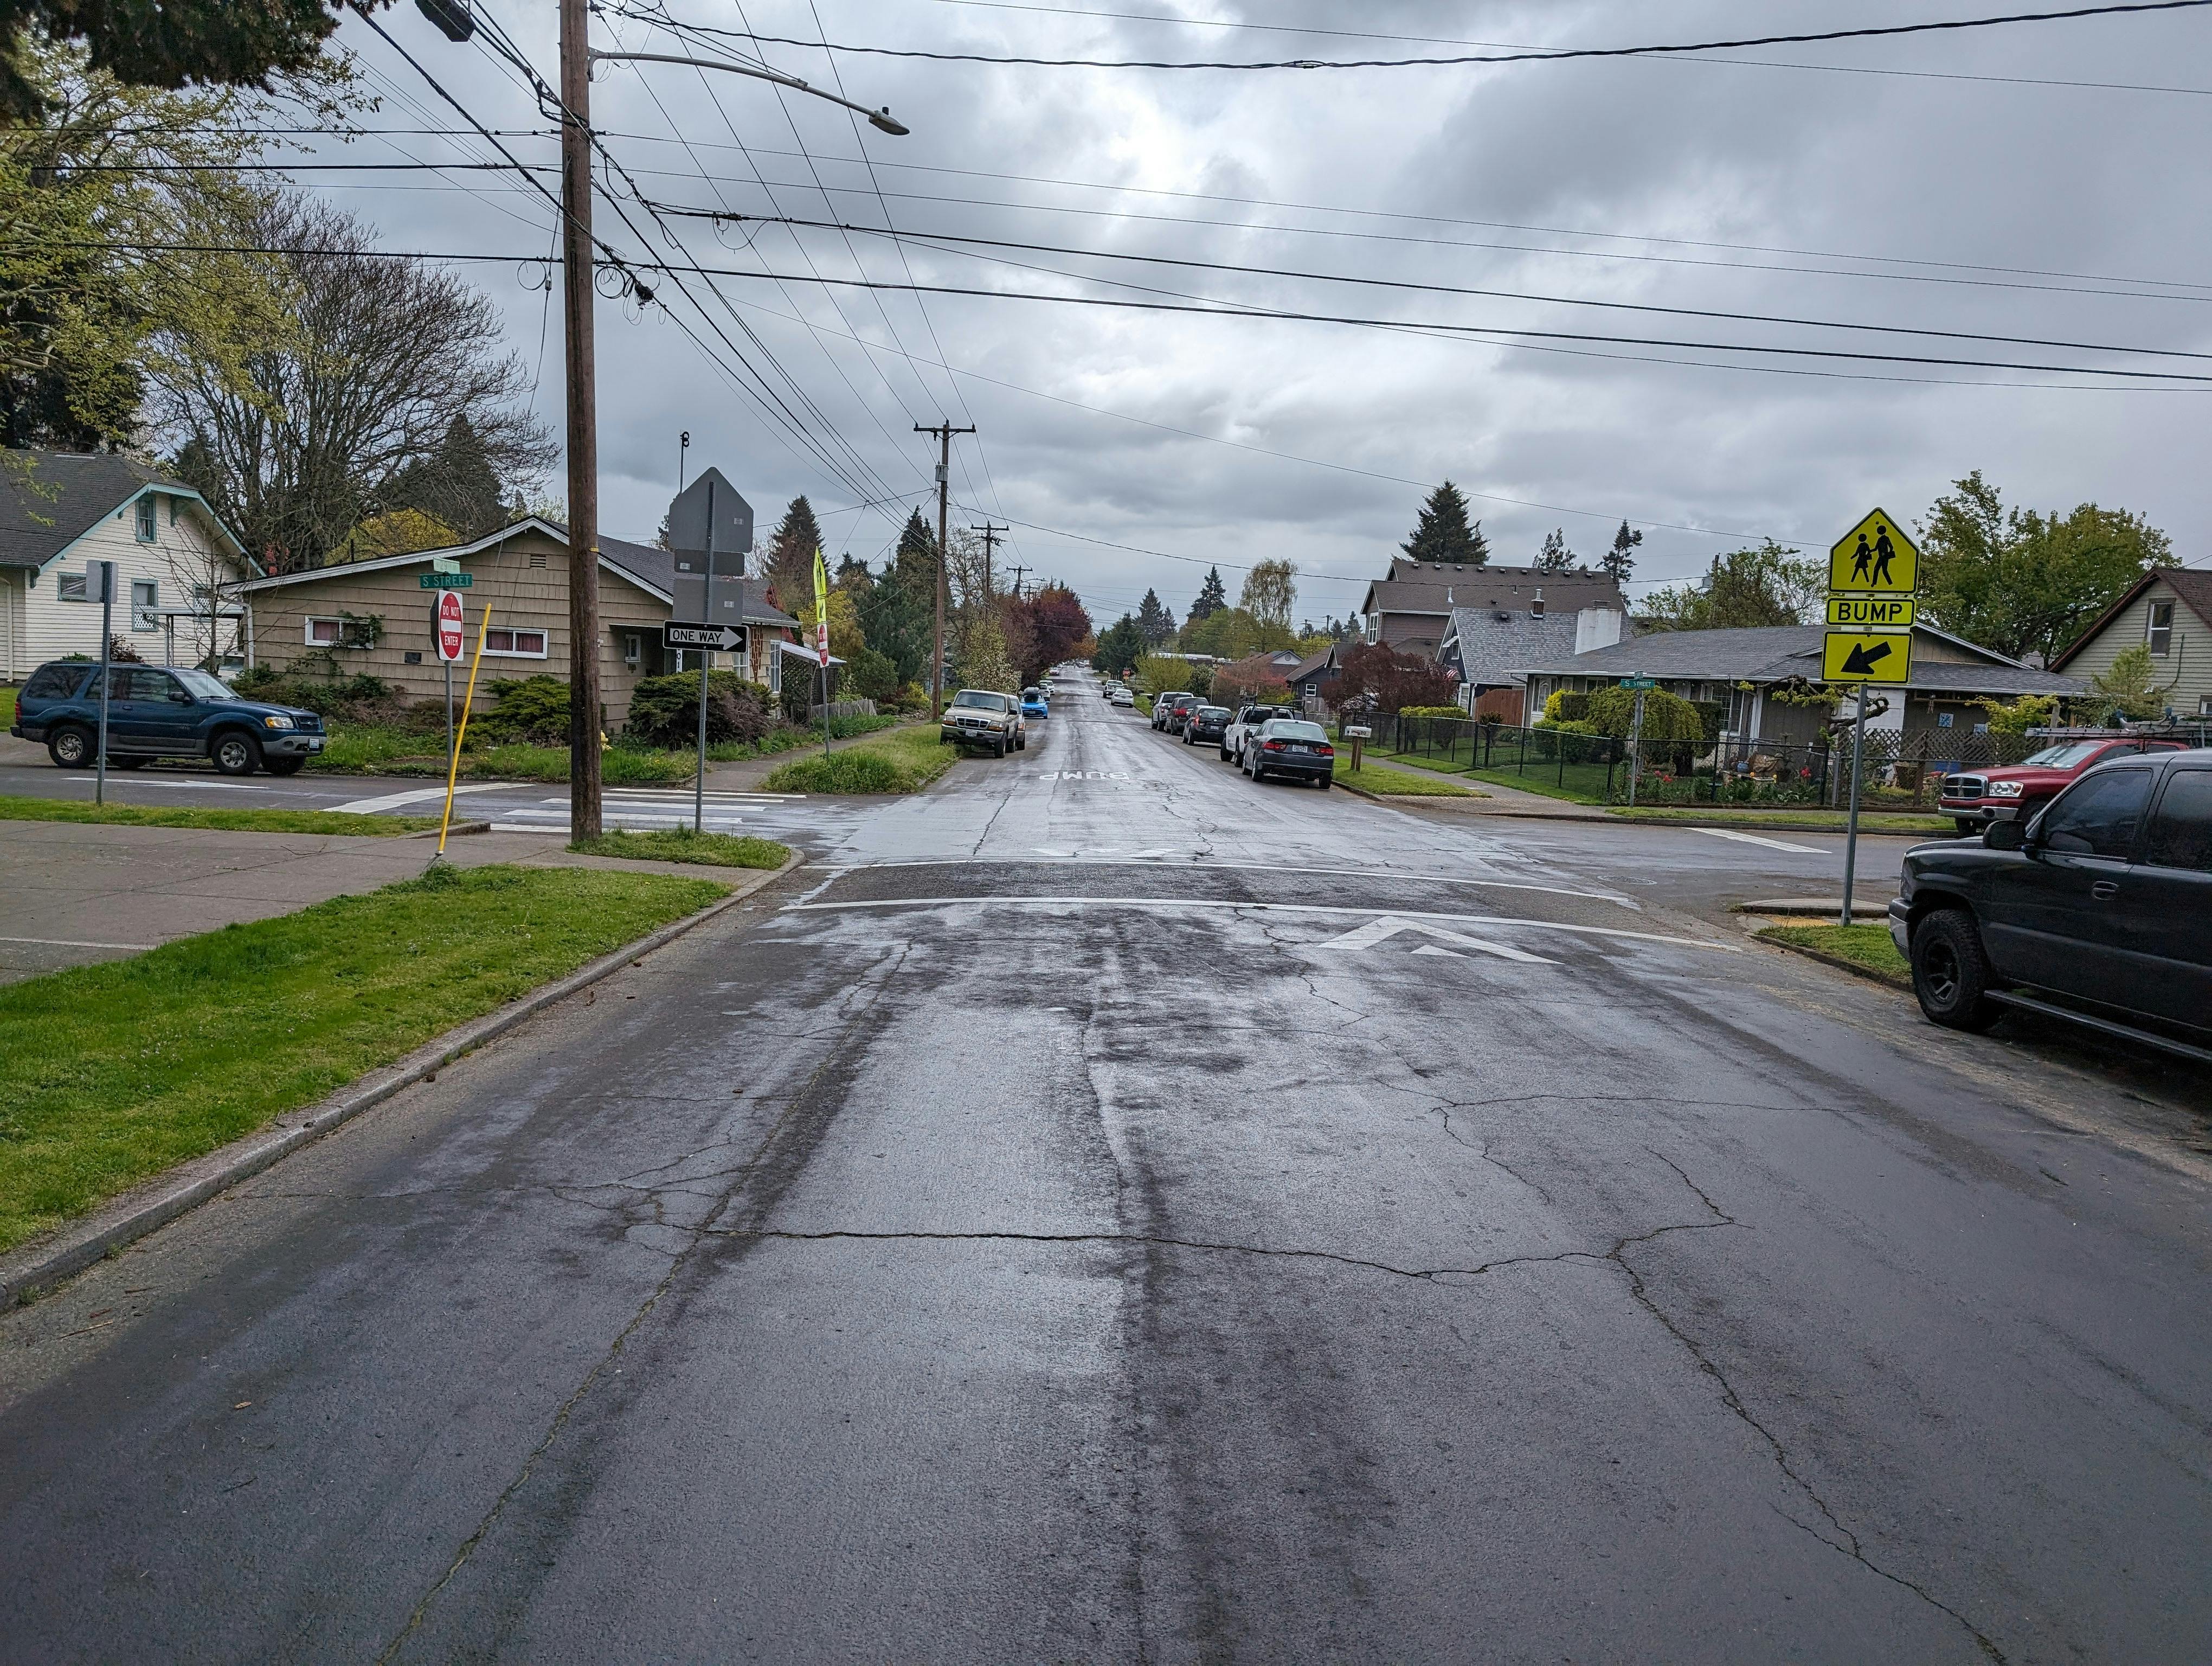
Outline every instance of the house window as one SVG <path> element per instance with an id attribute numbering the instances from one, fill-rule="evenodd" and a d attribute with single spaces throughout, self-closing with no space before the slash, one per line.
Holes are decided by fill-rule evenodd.
<path id="1" fill-rule="evenodd" d="M 2171 652 L 2174 603 L 2169 600 L 2151 602 L 2148 611 L 2147 642 L 2150 654 L 2162 657 Z"/>
<path id="2" fill-rule="evenodd" d="M 2212 720 L 2212 695 L 2200 696 L 2197 716 L 2201 720 Z"/>
<path id="3" fill-rule="evenodd" d="M 642 656 L 642 639 L 639 635 L 629 634 L 623 636 L 623 665 L 633 671 L 641 666 Z"/>
<path id="4" fill-rule="evenodd" d="M 135 632 L 153 632 L 160 629 L 160 622 L 155 610 L 159 607 L 158 585 L 157 581 L 133 581 L 131 586 L 131 629 Z"/>
<path id="5" fill-rule="evenodd" d="M 338 618 L 309 617 L 305 623 L 305 641 L 310 647 L 336 647 L 342 644 L 343 638 L 343 621 Z"/>
<path id="6" fill-rule="evenodd" d="M 486 632 L 484 653 L 491 656 L 544 659 L 547 655 L 547 635 L 544 630 L 496 629 Z"/>
<path id="7" fill-rule="evenodd" d="M 136 504 L 136 535 L 139 541 L 151 542 L 156 538 L 156 511 L 155 496 L 151 494 L 139 497 Z"/>

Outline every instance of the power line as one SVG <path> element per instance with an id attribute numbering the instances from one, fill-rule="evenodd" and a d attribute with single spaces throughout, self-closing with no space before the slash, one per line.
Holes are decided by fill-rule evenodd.
<path id="1" fill-rule="evenodd" d="M 1442 67 L 1653 57 L 1773 46 L 1913 35 L 2110 15 L 2201 9 L 2212 0 L 2130 0 L 2127 3 L 1984 17 L 1693 42 L 1627 46 L 1543 49 L 1419 58 L 1322 60 L 1309 58 L 1257 61 L 1053 58 L 1023 55 L 990 54 L 835 44 L 688 24 L 680 26 L 687 31 L 765 44 L 810 47 L 890 58 L 1036 67 L 1155 70 L 1300 70 Z"/>
<path id="2" fill-rule="evenodd" d="M 1457 38 L 1400 34 L 1371 31 L 1173 16 L 1017 3 L 1013 0 L 938 0 L 938 3 L 1048 15 L 1138 21 L 1176 27 L 1268 33 L 1305 36 L 1389 40 L 1425 45 L 1457 45 L 1541 52 L 1516 43 L 1499 43 Z M 1674 54 L 1654 61 L 1768 68 L 1813 72 L 1843 73 L 1965 82 L 2212 96 L 2212 88 L 1896 69 L 1883 67 L 1794 63 L 1735 58 L 1708 58 Z"/>
<path id="3" fill-rule="evenodd" d="M 960 252 L 939 247 L 950 243 L 1300 280 L 1730 321 L 1851 331 L 2141 356 L 2212 360 L 2212 354 L 2027 337 L 1583 298 L 1565 295 L 1237 264 L 925 231 L 904 231 L 842 222 L 830 223 L 658 204 L 662 211 L 684 216 L 759 222 L 915 240 L 942 252 Z"/>

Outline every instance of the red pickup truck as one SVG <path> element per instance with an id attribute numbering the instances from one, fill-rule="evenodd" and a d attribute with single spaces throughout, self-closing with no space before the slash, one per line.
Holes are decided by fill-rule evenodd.
<path id="1" fill-rule="evenodd" d="M 2051 745 L 2016 765 L 1950 774 L 1943 778 L 1939 803 L 1940 813 L 1952 817 L 1960 835 L 1980 833 L 1996 820 L 2028 820 L 2086 770 L 2114 758 L 2143 752 L 2185 750 L 2187 743 L 2138 737 L 2072 739 Z"/>

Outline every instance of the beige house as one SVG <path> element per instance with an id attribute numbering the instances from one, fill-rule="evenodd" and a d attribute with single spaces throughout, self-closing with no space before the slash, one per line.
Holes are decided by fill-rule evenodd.
<path id="1" fill-rule="evenodd" d="M 93 559 L 118 562 L 119 590 L 112 617 L 112 633 L 149 664 L 204 664 L 210 653 L 225 666 L 243 664 L 247 652 L 245 609 L 225 598 L 229 587 L 258 571 L 197 490 L 142 463 L 121 455 L 25 451 L 11 453 L 0 470 L 0 684 L 21 682 L 41 663 L 74 654 L 99 655 L 100 609 L 64 599 Z"/>
<path id="2" fill-rule="evenodd" d="M 2212 721 L 2212 571 L 2179 568 L 2155 569 L 2146 574 L 2075 641 L 2053 658 L 2051 669 L 2085 681 L 2107 672 L 2120 653 L 2134 647 L 2148 648 L 2151 659 L 2153 682 L 2165 690 L 2167 708 L 2177 719 L 2189 721 Z"/>
<path id="3" fill-rule="evenodd" d="M 489 611 L 481 678 L 569 677 L 570 646 L 566 528 L 531 516 L 470 543 L 247 581 L 232 588 L 250 611 L 255 662 L 283 669 L 374 675 L 410 698 L 442 694 L 445 677 L 434 647 L 434 610 L 439 592 L 421 586 L 438 559 L 450 560 L 474 581 L 461 594 L 469 654 Z M 602 537 L 599 555 L 599 672 L 605 727 L 621 729 L 636 684 L 643 678 L 696 666 L 700 657 L 664 649 L 662 628 L 672 613 L 672 557 L 663 549 Z M 780 691 L 784 655 L 776 644 L 798 636 L 798 621 L 749 594 L 744 617 L 753 628 L 747 664 L 732 667 L 726 654 L 705 655 L 715 669 L 732 669 Z"/>

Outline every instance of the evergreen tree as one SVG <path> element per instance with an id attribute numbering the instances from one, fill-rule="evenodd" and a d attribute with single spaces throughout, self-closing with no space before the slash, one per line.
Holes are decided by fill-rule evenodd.
<path id="1" fill-rule="evenodd" d="M 1629 580 L 1635 564 L 1632 551 L 1644 540 L 1641 531 L 1634 530 L 1624 520 L 1607 552 L 1601 559 L 1601 569 L 1619 584 L 1625 585 Z"/>
<path id="2" fill-rule="evenodd" d="M 1572 569 L 1576 559 L 1572 551 L 1566 547 L 1562 529 L 1556 528 L 1544 538 L 1544 542 L 1534 564 L 1535 570 L 1545 572 L 1564 572 Z"/>
<path id="3" fill-rule="evenodd" d="M 1127 613 L 1100 635 L 1092 660 L 1093 667 L 1109 677 L 1119 678 L 1133 669 L 1146 650 L 1141 628 L 1134 617 Z"/>
<path id="4" fill-rule="evenodd" d="M 1211 568 L 1187 616 L 1186 625 L 1200 623 L 1228 604 L 1224 587 L 1218 567 Z"/>
<path id="5" fill-rule="evenodd" d="M 1147 648 L 1157 648 L 1168 641 L 1175 633 L 1176 627 L 1172 615 L 1160 601 L 1155 590 L 1148 587 L 1135 617 Z"/>
<path id="6" fill-rule="evenodd" d="M 496 529 L 507 520 L 502 483 L 473 426 L 464 415 L 453 420 L 439 446 L 429 454 L 401 468 L 380 496 L 382 511 L 417 510 L 453 529 L 464 538 L 473 538 Z"/>
<path id="7" fill-rule="evenodd" d="M 935 591 L 938 571 L 934 534 L 915 511 L 902 531 L 896 551 L 883 576 L 857 601 L 860 625 L 869 648 L 891 662 L 899 685 L 926 680 L 934 625 Z"/>
<path id="8" fill-rule="evenodd" d="M 1424 504 L 1412 536 L 1401 547 L 1406 556 L 1415 561 L 1481 566 L 1488 561 L 1488 544 L 1478 521 L 1469 522 L 1466 497 L 1449 479 L 1433 491 Z"/>
<path id="9" fill-rule="evenodd" d="M 772 538 L 767 556 L 765 575 L 775 605 L 792 612 L 811 603 L 814 560 L 823 538 L 808 499 L 802 495 L 792 500 Z"/>

